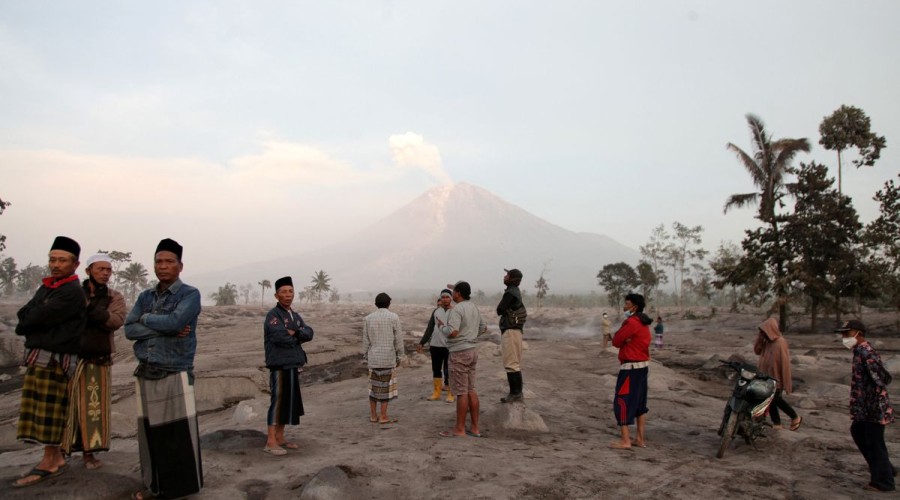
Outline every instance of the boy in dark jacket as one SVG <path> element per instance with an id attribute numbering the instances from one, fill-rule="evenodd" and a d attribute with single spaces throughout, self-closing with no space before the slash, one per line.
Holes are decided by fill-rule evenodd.
<path id="1" fill-rule="evenodd" d="M 499 325 L 501 332 L 501 348 L 503 364 L 507 375 L 509 387 L 509 394 L 501 399 L 501 403 L 509 403 L 523 400 L 523 382 L 521 370 L 523 348 L 522 344 L 523 328 L 526 317 L 526 312 L 519 287 L 524 274 L 518 269 L 505 270 L 506 274 L 503 279 L 506 289 L 497 307 L 496 312 L 500 318 Z"/>

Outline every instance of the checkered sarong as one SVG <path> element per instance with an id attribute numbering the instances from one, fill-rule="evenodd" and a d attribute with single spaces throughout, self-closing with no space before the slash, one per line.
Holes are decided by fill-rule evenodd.
<path id="1" fill-rule="evenodd" d="M 398 398 L 398 393 L 397 384 L 393 369 L 389 368 L 385 369 L 370 369 L 369 386 L 369 399 L 377 401 L 388 401 Z"/>
<path id="2" fill-rule="evenodd" d="M 28 442 L 51 446 L 58 446 L 62 442 L 63 434 L 66 424 L 66 414 L 68 403 L 68 378 L 62 366 L 57 363 L 52 363 L 46 368 L 34 365 L 28 367 L 24 377 L 19 418 L 17 429 L 17 439 Z"/>

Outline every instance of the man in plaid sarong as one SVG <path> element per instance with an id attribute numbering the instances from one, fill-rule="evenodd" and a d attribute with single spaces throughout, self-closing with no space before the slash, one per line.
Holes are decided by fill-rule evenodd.
<path id="1" fill-rule="evenodd" d="M 67 386 L 76 364 L 85 317 L 86 300 L 75 272 L 79 265 L 80 246 L 74 240 L 60 235 L 55 240 L 49 253 L 50 276 L 43 279 L 41 286 L 30 301 L 18 311 L 18 323 L 16 333 L 25 337 L 25 364 L 27 370 L 24 376 L 17 436 L 18 440 L 45 445 L 42 461 L 11 485 L 18 488 L 33 485 L 65 471 L 66 464 L 60 448 L 66 423 L 66 411 L 68 404 Z"/>

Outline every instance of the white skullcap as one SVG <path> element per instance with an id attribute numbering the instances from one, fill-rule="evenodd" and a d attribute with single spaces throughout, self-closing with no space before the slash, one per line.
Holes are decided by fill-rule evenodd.
<path id="1" fill-rule="evenodd" d="M 90 267 L 93 263 L 97 262 L 101 262 L 112 263 L 112 261 L 109 255 L 105 253 L 99 253 L 95 254 L 88 258 L 86 265 L 86 267 Z"/>

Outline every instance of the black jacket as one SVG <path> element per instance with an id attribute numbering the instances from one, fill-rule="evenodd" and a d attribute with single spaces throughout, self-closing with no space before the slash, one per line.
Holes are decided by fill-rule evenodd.
<path id="1" fill-rule="evenodd" d="M 80 337 L 84 328 L 86 315 L 86 299 L 76 275 L 75 279 L 56 287 L 48 286 L 48 281 L 38 289 L 33 298 L 17 312 L 19 322 L 16 328 L 16 334 L 25 336 L 25 347 L 30 349 L 37 348 L 56 353 L 80 354 Z"/>
<path id="2" fill-rule="evenodd" d="M 524 324 L 526 312 L 519 288 L 517 285 L 510 284 L 506 289 L 496 309 L 496 313 L 500 317 L 499 326 L 501 332 L 511 329 L 517 329 L 522 330 Z"/>

